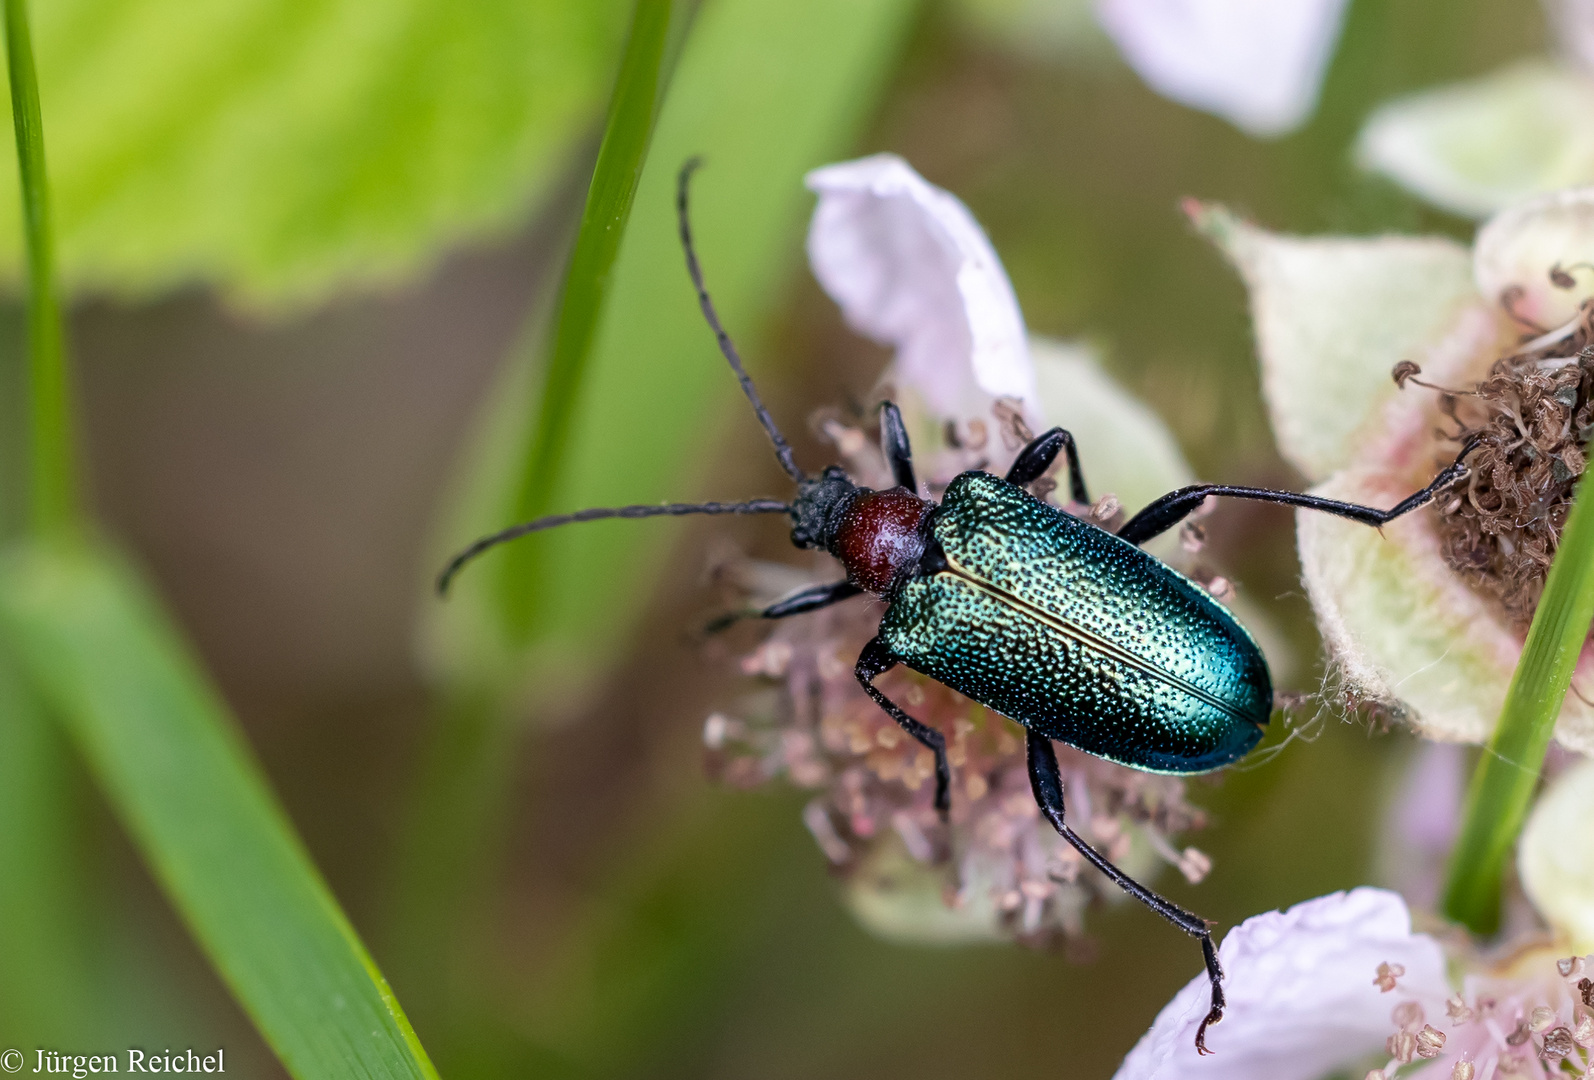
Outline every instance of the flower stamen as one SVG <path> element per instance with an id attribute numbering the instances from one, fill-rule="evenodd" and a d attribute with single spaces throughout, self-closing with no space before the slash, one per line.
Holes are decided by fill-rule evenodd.
<path id="1" fill-rule="evenodd" d="M 1381 992 L 1388 993 L 1396 988 L 1398 978 L 1406 974 L 1405 966 L 1398 964 L 1391 964 L 1387 961 L 1379 963 L 1373 984 L 1379 987 Z"/>

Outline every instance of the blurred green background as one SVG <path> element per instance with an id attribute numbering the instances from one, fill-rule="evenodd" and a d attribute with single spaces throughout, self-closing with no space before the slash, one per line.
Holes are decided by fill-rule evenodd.
<path id="1" fill-rule="evenodd" d="M 174 252 L 125 237 L 183 219 L 184 193 L 140 223 L 137 192 L 160 178 L 63 194 L 65 265 L 79 292 L 69 320 L 94 509 L 150 573 L 233 709 L 298 831 L 447 1077 L 969 1077 L 1036 1073 L 1105 1078 L 1196 964 L 1179 934 L 1130 904 L 1091 913 L 1096 959 L 1083 964 L 1014 947 L 917 949 L 871 940 L 838 905 L 825 861 L 800 822 L 801 793 L 722 791 L 702 775 L 701 719 L 732 692 L 729 664 L 690 637 L 711 602 L 702 581 L 708 546 L 726 535 L 771 558 L 790 552 L 779 523 L 706 521 L 612 541 L 640 553 L 623 612 L 593 594 L 596 679 L 541 695 L 528 709 L 459 720 L 447 662 L 419 662 L 436 560 L 475 418 L 535 357 L 586 188 L 628 5 L 607 4 L 579 30 L 592 56 L 509 57 L 501 66 L 411 62 L 393 117 L 455 107 L 442 84 L 472 72 L 458 113 L 496 101 L 492 77 L 553 98 L 557 130 L 514 143 L 511 119 L 428 145 L 439 160 L 482 158 L 480 173 L 422 162 L 360 179 L 378 193 L 426 174 L 448 189 L 424 214 L 370 195 L 366 213 L 282 222 L 273 191 L 228 192 Z M 812 409 L 865 394 L 887 356 L 852 337 L 807 274 L 796 239 L 809 205 L 793 179 L 813 147 L 839 157 L 890 149 L 967 202 L 1003 257 L 1032 331 L 1098 344 L 1112 373 L 1165 417 L 1202 478 L 1285 487 L 1301 483 L 1276 457 L 1261 404 L 1242 287 L 1177 211 L 1182 195 L 1224 201 L 1271 226 L 1296 231 L 1441 231 L 1465 238 L 1470 228 L 1355 170 L 1347 151 L 1367 111 L 1393 94 L 1474 74 L 1544 47 L 1539 9 L 1503 0 L 1355 0 L 1315 118 L 1296 135 L 1266 143 L 1153 95 L 1087 27 L 1059 43 L 1005 41 L 997 4 L 887 4 L 829 99 L 819 93 L 782 189 L 715 198 L 758 173 L 722 141 L 701 186 L 705 258 L 772 407 L 794 434 Z M 0 1048 L 227 1047 L 229 1072 L 274 1077 L 283 1070 L 197 950 L 66 741 L 0 678 Z M 1212 824 L 1191 839 L 1216 861 L 1201 887 L 1160 879 L 1173 898 L 1228 927 L 1259 911 L 1370 880 L 1377 823 L 1405 741 L 1332 719 L 1316 740 L 1192 788 Z M 574 469 L 567 502 L 783 492 L 783 479 L 703 334 L 680 358 L 648 356 L 653 327 L 641 324 L 589 387 Z M 1315 688 L 1317 645 L 1298 580 L 1288 513 L 1236 504 L 1209 518 L 1209 554 L 1285 631 L 1301 662 L 1294 689 Z M 690 40 L 653 152 L 673 156 L 705 116 L 766 74 L 729 44 L 716 86 Z M 303 43 L 361 28 L 262 9 L 199 69 L 226 99 L 229 72 L 270 68 L 262 27 Z M 59 18 L 38 4 L 47 139 L 52 101 L 50 32 L 113 56 L 103 40 L 138 22 L 136 0 Z M 13 298 L 3 313 L 0 457 L 10 462 L 0 512 L 14 525 L 18 503 L 20 309 Z M 681 388 L 663 456 L 627 422 L 650 377 Z M 417 18 L 406 26 L 406 57 L 480 36 L 464 7 L 443 30 Z M 350 106 L 343 117 L 403 164 L 406 128 Z M 308 177 L 340 129 L 309 102 L 319 136 L 281 146 Z M 166 117 L 162 148 L 231 115 L 220 105 Z M 633 230 L 669 220 L 657 198 L 674 159 L 643 180 Z M 741 280 L 730 247 L 745 224 L 769 251 Z M 677 263 L 657 302 L 698 317 Z M 205 223 L 228 222 L 237 242 L 209 250 Z M 703 120 L 718 139 L 759 117 Z M 70 130 L 60 140 L 68 161 L 94 133 Z M 116 95 L 114 63 L 101 83 L 71 93 Z M 817 465 L 826 448 L 803 437 L 799 459 Z M 158 20 L 134 39 L 159 54 Z M 211 178 L 237 186 L 248 160 Z M 452 824 L 436 812 L 477 798 Z"/>

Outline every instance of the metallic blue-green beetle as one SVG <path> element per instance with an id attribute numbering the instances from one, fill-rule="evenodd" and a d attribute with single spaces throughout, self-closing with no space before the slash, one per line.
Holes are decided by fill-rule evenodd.
<path id="1" fill-rule="evenodd" d="M 843 564 L 846 579 L 801 590 L 757 614 L 770 620 L 800 614 L 870 591 L 888 601 L 878 632 L 858 659 L 855 676 L 873 700 L 936 757 L 936 808 L 949 811 L 950 773 L 943 733 L 913 718 L 873 684 L 877 676 L 900 663 L 1025 726 L 1030 778 L 1039 807 L 1065 841 L 1115 883 L 1201 943 L 1212 1001 L 1195 1041 L 1203 1054 L 1205 1027 L 1223 1017 L 1222 973 L 1207 923 L 1129 878 L 1066 825 L 1061 778 L 1052 739 L 1141 771 L 1200 774 L 1239 760 L 1258 743 L 1272 711 L 1272 684 L 1261 650 L 1228 610 L 1197 585 L 1141 549 L 1142 544 L 1179 523 L 1211 496 L 1228 496 L 1315 509 L 1377 527 L 1426 503 L 1466 474 L 1471 443 L 1427 486 L 1388 511 L 1278 490 L 1206 484 L 1181 488 L 1151 503 L 1113 534 L 1034 497 L 1026 490 L 1065 453 L 1073 502 L 1090 504 L 1073 436 L 1057 427 L 1029 442 L 1003 478 L 973 470 L 954 479 L 938 504 L 920 498 L 901 414 L 889 401 L 881 409 L 882 444 L 897 486 L 884 492 L 861 488 L 833 465 L 815 477 L 803 473 L 748 376 L 711 303 L 693 248 L 686 208 L 692 161 L 681 171 L 677 196 L 681 240 L 702 311 L 798 493 L 795 499 L 599 508 L 539 519 L 483 538 L 457 555 L 439 578 L 439 591 L 466 562 L 499 543 L 545 529 L 583 521 L 668 515 L 782 513 L 792 517 L 794 545 L 827 550 Z"/>

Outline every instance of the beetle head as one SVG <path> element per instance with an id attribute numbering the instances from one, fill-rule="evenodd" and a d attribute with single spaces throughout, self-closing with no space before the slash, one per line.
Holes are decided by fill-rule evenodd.
<path id="1" fill-rule="evenodd" d="M 832 549 L 848 508 L 863 490 L 851 481 L 840 467 L 830 466 L 818 475 L 805 478 L 799 483 L 797 496 L 792 503 L 791 514 L 794 524 L 791 535 L 792 543 L 801 548 Z"/>

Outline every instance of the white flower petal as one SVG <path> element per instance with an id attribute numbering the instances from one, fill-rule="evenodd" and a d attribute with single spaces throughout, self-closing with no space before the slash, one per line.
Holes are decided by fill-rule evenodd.
<path id="1" fill-rule="evenodd" d="M 1307 476 L 1318 481 L 1347 463 L 1376 428 L 1382 406 L 1397 394 L 1390 372 L 1400 360 L 1412 360 L 1428 368 L 1440 358 L 1436 353 L 1468 355 L 1494 338 L 1497 323 L 1476 297 L 1467 250 L 1447 239 L 1392 236 L 1373 238 L 1302 238 L 1271 233 L 1241 220 L 1219 206 L 1190 205 L 1192 220 L 1232 259 L 1248 286 L 1266 397 L 1278 445 L 1284 456 Z"/>
<path id="2" fill-rule="evenodd" d="M 1444 563 L 1431 512 L 1414 512 L 1379 529 L 1320 513 L 1301 511 L 1297 515 L 1297 535 L 1304 580 L 1331 662 L 1348 687 L 1367 699 L 1405 704 L 1410 722 L 1422 735 L 1443 741 L 1482 742 L 1492 733 L 1521 649 L 1521 637 L 1502 622 L 1498 610 Z M 1403 474 L 1349 469 L 1314 492 L 1367 505 L 1389 506 L 1411 493 L 1413 483 Z M 1574 750 L 1594 749 L 1594 712 L 1574 695 L 1568 695 L 1555 733 L 1558 740 Z M 1594 686 L 1594 666 L 1586 655 L 1577 675 L 1581 686 Z"/>
<path id="3" fill-rule="evenodd" d="M 1132 67 L 1157 92 L 1180 103 L 1222 116 L 1249 134 L 1266 137 L 1284 134 L 1303 123 L 1315 107 L 1321 83 L 1340 31 L 1348 0 L 1097 0 L 1098 18 Z"/>
<path id="4" fill-rule="evenodd" d="M 1480 294 L 1494 302 L 1506 296 L 1510 290 L 1520 290 L 1520 298 L 1511 305 L 1514 312 L 1546 329 L 1560 326 L 1573 317 L 1582 301 L 1594 295 L 1594 186 L 1556 192 L 1523 202 L 1504 210 L 1479 230 L 1474 247 L 1475 277 Z M 1564 290 L 1551 282 L 1551 269 L 1558 266 L 1572 274 L 1575 284 Z"/>
<path id="5" fill-rule="evenodd" d="M 1022 316 L 1001 262 L 978 224 L 957 198 L 923 180 L 905 161 L 893 155 L 883 154 L 817 169 L 806 177 L 807 186 L 819 195 L 806 244 L 816 278 L 842 309 L 849 323 L 861 333 L 897 349 L 893 378 L 921 396 L 931 411 L 948 419 L 988 414 L 988 407 L 971 409 L 971 402 L 1009 396 L 1033 406 L 1035 391 Z"/>
<path id="6" fill-rule="evenodd" d="M 1511 203 L 1536 194 L 1594 180 L 1594 81 L 1584 71 L 1535 59 L 1477 79 L 1404 97 L 1380 107 L 1369 119 L 1358 140 L 1357 157 L 1364 167 L 1381 172 L 1435 205 L 1465 216 L 1484 217 Z"/>
<path id="7" fill-rule="evenodd" d="M 1570 952 L 1579 953 L 1594 952 L 1594 760 L 1580 761 L 1547 786 L 1536 803 L 1520 841 L 1517 867 L 1525 891 L 1544 918 L 1569 940 Z"/>
<path id="8" fill-rule="evenodd" d="M 1315 1080 L 1380 1051 L 1392 1026 L 1390 1012 L 1400 1001 L 1415 1000 L 1431 1013 L 1441 1012 L 1449 992 L 1441 949 L 1429 936 L 1412 933 L 1408 910 L 1399 895 L 1383 890 L 1360 888 L 1307 901 L 1282 912 L 1271 912 L 1248 919 L 1224 938 L 1218 954 L 1225 970 L 1228 1007 L 1223 1020 L 1209 1029 L 1206 1042 L 1213 1055 L 1199 1058 L 1193 1044 L 1196 1029 L 1207 1008 L 1207 979 L 1194 978 L 1165 1008 L 1119 1069 L 1115 1080 Z M 1394 993 L 1383 994 L 1373 982 L 1379 963 L 1401 964 L 1406 971 Z"/>

